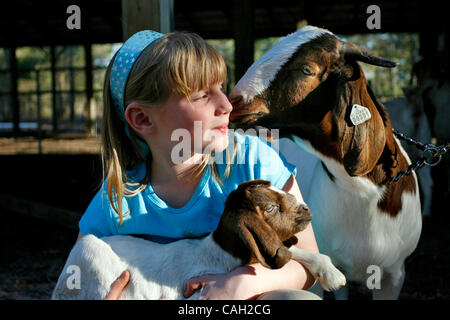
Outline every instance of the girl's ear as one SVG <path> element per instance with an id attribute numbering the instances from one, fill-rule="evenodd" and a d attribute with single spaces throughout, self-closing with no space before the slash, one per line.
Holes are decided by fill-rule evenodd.
<path id="1" fill-rule="evenodd" d="M 155 130 L 155 125 L 149 108 L 143 106 L 137 103 L 133 102 L 126 107 L 125 114 L 125 118 L 128 123 L 135 131 L 143 136 L 149 136 L 154 134 Z"/>

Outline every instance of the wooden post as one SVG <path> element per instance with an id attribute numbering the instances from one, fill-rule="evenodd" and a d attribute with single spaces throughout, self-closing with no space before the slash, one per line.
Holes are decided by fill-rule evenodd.
<path id="1" fill-rule="evenodd" d="M 94 122 L 96 118 L 92 116 L 93 114 L 92 110 L 93 104 L 93 76 L 92 53 L 92 46 L 93 45 L 89 44 L 84 45 L 85 59 L 85 69 L 86 89 L 85 87 L 86 93 L 86 100 L 87 106 L 86 104 L 87 120 L 87 134 L 91 135 L 95 134 L 94 129 L 95 129 Z"/>
<path id="2" fill-rule="evenodd" d="M 444 52 L 439 50 L 439 38 L 445 31 L 445 21 L 447 20 L 444 15 L 446 11 L 440 10 L 439 3 L 435 1 L 421 2 L 421 18 L 419 38 L 420 45 L 419 46 L 419 53 L 422 58 L 419 74 L 419 85 L 422 85 L 423 78 L 431 78 L 438 79 L 441 75 L 441 70 L 443 70 L 448 60 L 449 59 L 441 54 Z"/>
<path id="3" fill-rule="evenodd" d="M 146 30 L 148 29 L 164 33 L 172 32 L 174 29 L 174 16 L 173 9 L 174 7 L 173 0 L 122 0 L 122 21 L 123 37 L 124 41 L 137 32 L 141 30 Z"/>
<path id="4" fill-rule="evenodd" d="M 12 46 L 9 50 L 9 54 L 10 76 L 10 88 L 12 113 L 13 131 L 14 136 L 16 136 L 20 133 L 20 129 L 19 125 L 20 121 L 20 106 L 18 96 L 18 69 L 16 55 L 16 48 Z"/>
<path id="5" fill-rule="evenodd" d="M 53 132 L 54 134 L 58 133 L 58 117 L 59 117 L 57 108 L 56 95 L 56 61 L 55 46 L 51 46 L 51 79 L 52 105 L 52 120 Z"/>
<path id="6" fill-rule="evenodd" d="M 124 41 L 137 32 L 141 30 L 149 29 L 157 31 L 160 31 L 160 0 L 122 0 L 122 19 L 123 37 Z"/>
<path id="7" fill-rule="evenodd" d="M 240 79 L 253 62 L 254 56 L 254 9 L 253 0 L 233 0 L 232 4 L 233 8 L 233 28 L 235 43 L 235 78 L 237 82 Z"/>
<path id="8" fill-rule="evenodd" d="M 42 132 L 41 121 L 42 123 L 41 114 L 41 101 L 40 96 L 41 96 L 40 75 L 40 70 L 38 69 L 34 72 L 36 72 L 36 92 L 37 100 L 36 102 L 37 110 L 38 140 L 38 153 L 40 154 L 44 153 L 42 151 Z"/>
<path id="9" fill-rule="evenodd" d="M 165 33 L 172 32 L 174 29 L 174 12 L 173 8 L 174 8 L 173 0 L 160 0 L 160 31 L 161 33 Z"/>
<path id="10" fill-rule="evenodd" d="M 75 118 L 75 74 L 73 66 L 73 57 L 74 53 L 73 48 L 69 47 L 70 67 L 70 117 L 70 124 L 73 126 Z"/>

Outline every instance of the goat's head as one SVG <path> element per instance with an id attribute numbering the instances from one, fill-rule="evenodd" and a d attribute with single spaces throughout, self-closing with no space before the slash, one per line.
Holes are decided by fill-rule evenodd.
<path id="1" fill-rule="evenodd" d="M 268 268 L 280 268 L 291 259 L 291 254 L 287 248 L 297 242 L 295 234 L 305 229 L 311 219 L 311 214 L 306 204 L 298 202 L 294 196 L 276 188 L 269 181 L 259 180 L 241 183 L 228 197 L 225 205 L 225 209 L 218 227 L 214 233 L 214 239 L 225 250 L 242 259 L 244 263 L 252 263 L 257 261 Z"/>
<path id="2" fill-rule="evenodd" d="M 395 63 L 378 57 L 352 44 L 343 42 L 329 31 L 313 27 L 307 26 L 285 37 L 253 64 L 235 87 L 230 96 L 234 108 L 229 119 L 235 123 L 243 123 L 275 128 L 287 124 L 291 133 L 295 134 L 305 141 L 309 142 L 315 150 L 342 163 L 350 176 L 365 175 L 372 170 L 383 152 L 388 134 L 392 135 L 390 122 L 383 106 L 376 99 L 367 84 L 364 74 L 357 61 L 385 67 L 395 67 Z M 353 104 L 361 105 L 369 109 L 372 118 L 361 124 L 355 125 L 351 122 L 350 115 Z"/>

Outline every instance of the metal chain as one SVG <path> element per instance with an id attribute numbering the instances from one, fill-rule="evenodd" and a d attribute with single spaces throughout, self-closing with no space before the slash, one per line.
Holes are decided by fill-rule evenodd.
<path id="1" fill-rule="evenodd" d="M 408 166 L 406 170 L 399 173 L 395 176 L 392 179 L 389 183 L 395 182 L 399 180 L 402 176 L 410 175 L 412 172 L 421 168 L 425 165 L 432 166 L 439 164 L 442 159 L 442 156 L 450 150 L 450 143 L 438 147 L 430 143 L 429 144 L 425 144 L 419 141 L 413 139 L 401 133 L 398 130 L 394 129 L 393 130 L 394 135 L 408 144 L 413 145 L 417 148 L 423 151 L 423 155 L 420 160 L 417 161 Z"/>

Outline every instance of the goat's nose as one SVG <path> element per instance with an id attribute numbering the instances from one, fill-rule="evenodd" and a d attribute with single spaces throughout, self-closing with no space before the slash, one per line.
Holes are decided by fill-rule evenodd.
<path id="1" fill-rule="evenodd" d="M 303 204 L 301 204 L 300 207 L 301 210 L 307 212 L 309 212 L 309 207 L 307 205 Z"/>

